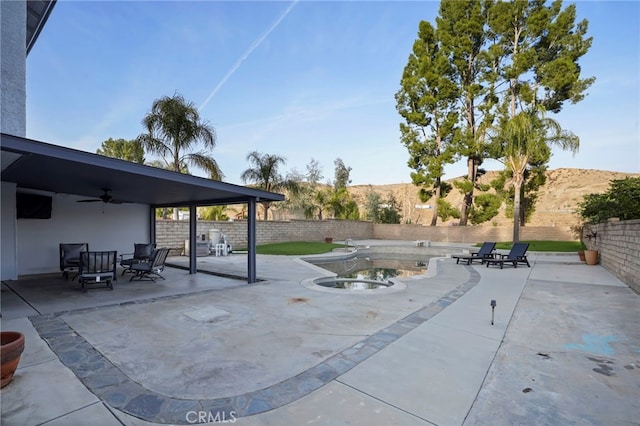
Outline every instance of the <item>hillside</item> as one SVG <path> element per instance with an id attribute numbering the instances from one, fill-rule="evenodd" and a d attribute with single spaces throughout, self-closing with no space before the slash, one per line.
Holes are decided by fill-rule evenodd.
<path id="1" fill-rule="evenodd" d="M 545 185 L 541 188 L 533 216 L 528 224 L 542 226 L 570 226 L 578 223 L 578 216 L 574 213 L 578 203 L 582 201 L 584 195 L 592 193 L 602 193 L 609 189 L 610 181 L 614 179 L 622 179 L 629 176 L 640 176 L 640 174 L 635 174 L 598 170 L 562 168 L 546 171 L 547 180 Z M 367 193 L 372 190 L 380 194 L 383 200 L 393 195 L 400 207 L 403 220 L 409 220 L 413 223 L 429 224 L 431 220 L 432 210 L 421 208 L 416 208 L 416 205 L 433 204 L 434 200 L 424 203 L 420 202 L 418 196 L 418 188 L 412 184 L 391 184 L 387 185 L 360 185 L 349 187 L 350 192 L 358 204 L 361 212 L 365 211 L 364 207 Z M 484 226 L 507 225 L 512 224 L 512 219 L 506 219 L 502 208 L 500 214 Z M 455 188 L 447 196 L 448 201 L 455 207 L 460 207 L 462 197 Z M 486 172 L 481 179 L 481 183 L 487 183 L 496 177 L 498 172 Z M 443 224 L 438 220 L 439 225 Z"/>

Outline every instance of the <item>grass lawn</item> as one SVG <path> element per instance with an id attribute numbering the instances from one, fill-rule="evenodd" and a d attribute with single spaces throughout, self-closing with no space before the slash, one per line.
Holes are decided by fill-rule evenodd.
<path id="1" fill-rule="evenodd" d="M 321 242 L 285 242 L 283 243 L 278 243 L 259 245 L 256 248 L 257 254 L 284 255 L 305 255 L 326 253 L 331 251 L 335 248 L 346 247 L 341 244 L 332 244 Z"/>
<path id="2" fill-rule="evenodd" d="M 279 243 L 258 245 L 256 249 L 258 254 L 279 255 L 301 255 L 320 254 L 329 252 L 336 248 L 346 247 L 341 244 L 332 244 L 321 242 L 285 242 Z M 529 243 L 529 251 L 546 252 L 576 252 L 585 248 L 579 241 L 522 241 Z M 512 242 L 497 242 L 496 249 L 510 250 Z M 233 250 L 237 252 L 246 251 L 246 248 Z M 481 243 L 476 246 L 481 246 Z"/>
<path id="3" fill-rule="evenodd" d="M 533 240 L 531 241 L 521 241 L 529 243 L 528 251 L 545 252 L 576 252 L 585 249 L 580 241 L 541 241 Z M 509 250 L 512 246 L 512 242 L 498 242 L 496 245 L 496 249 L 502 249 Z"/>

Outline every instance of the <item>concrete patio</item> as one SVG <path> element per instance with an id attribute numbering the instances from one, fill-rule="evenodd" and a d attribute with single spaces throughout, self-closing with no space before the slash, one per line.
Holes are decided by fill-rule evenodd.
<path id="1" fill-rule="evenodd" d="M 55 275 L 2 283 L 2 330 L 18 330 L 26 335 L 26 348 L 13 381 L 0 392 L 2 425 L 128 425 L 222 423 L 249 425 L 318 424 L 392 425 L 637 424 L 640 414 L 640 297 L 600 266 L 585 266 L 576 255 L 530 254 L 531 268 L 487 268 L 483 265 L 464 266 L 447 257 L 432 258 L 426 275 L 403 279 L 406 290 L 363 294 L 323 292 L 301 285 L 302 281 L 327 274 L 319 268 L 293 257 L 258 256 L 258 284 L 228 277 L 246 275 L 246 256 L 198 258 L 199 267 L 226 275 L 190 274 L 179 268 L 166 268 L 166 281 L 133 283 L 120 279 L 112 292 L 98 287 L 83 295 L 78 286 Z M 360 245 L 385 245 L 397 250 L 413 242 L 359 241 Z M 494 326 L 490 324 L 492 298 L 497 301 Z M 180 257 L 169 260 L 179 265 Z M 450 247 L 452 253 L 464 248 Z"/>

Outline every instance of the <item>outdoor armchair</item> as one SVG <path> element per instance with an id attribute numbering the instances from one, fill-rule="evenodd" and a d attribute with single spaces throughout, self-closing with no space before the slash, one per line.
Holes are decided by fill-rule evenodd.
<path id="1" fill-rule="evenodd" d="M 87 292 L 87 284 L 92 283 L 105 283 L 107 287 L 111 290 L 113 289 L 112 281 L 116 280 L 116 267 L 117 251 L 86 251 L 80 253 L 80 257 L 78 279 L 82 286 L 82 291 Z"/>
<path id="2" fill-rule="evenodd" d="M 130 253 L 122 254 L 120 257 L 120 265 L 123 269 L 122 274 L 123 275 L 127 272 L 133 273 L 130 267 L 134 264 L 142 262 L 148 262 L 152 255 L 156 245 L 152 243 L 135 243 L 134 246 L 134 252 Z"/>
<path id="3" fill-rule="evenodd" d="M 479 251 L 477 252 L 471 252 L 470 254 L 452 255 L 452 258 L 456 258 L 456 264 L 459 264 L 460 260 L 466 261 L 468 266 L 475 260 L 480 260 L 482 264 L 488 259 L 494 258 L 494 251 L 496 243 L 494 242 L 484 242 Z"/>
<path id="4" fill-rule="evenodd" d="M 530 267 L 526 254 L 529 244 L 520 242 L 514 244 L 509 253 L 505 255 L 499 255 L 492 259 L 485 260 L 487 267 L 491 264 L 499 265 L 501 270 L 505 263 L 511 263 L 516 269 L 518 264 L 519 263 L 523 263 Z"/>
<path id="5" fill-rule="evenodd" d="M 61 243 L 59 246 L 59 254 L 60 270 L 64 279 L 68 279 L 69 272 L 74 271 L 78 271 L 80 260 L 80 253 L 88 251 L 88 243 Z M 73 279 L 78 276 L 76 274 Z"/>
<path id="6" fill-rule="evenodd" d="M 135 275 L 129 280 L 131 281 L 135 279 L 140 280 L 150 280 L 155 282 L 155 277 L 162 278 L 164 281 L 164 277 L 160 274 L 164 269 L 167 256 L 169 252 L 169 248 L 161 248 L 153 251 L 151 258 L 148 262 L 141 262 L 133 264 L 130 269 Z"/>

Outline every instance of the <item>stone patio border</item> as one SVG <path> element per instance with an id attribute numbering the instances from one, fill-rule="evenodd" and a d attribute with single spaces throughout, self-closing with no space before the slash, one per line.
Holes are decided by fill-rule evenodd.
<path id="1" fill-rule="evenodd" d="M 78 377 L 87 388 L 105 403 L 125 413 L 149 422 L 165 424 L 192 424 L 197 422 L 197 413 L 207 413 L 210 419 L 221 422 L 262 413 L 284 406 L 305 396 L 327 384 L 427 321 L 453 303 L 478 284 L 481 275 L 470 266 L 465 266 L 470 275 L 468 280 L 438 299 L 299 374 L 269 387 L 240 395 L 213 399 L 182 399 L 163 395 L 149 390 L 129 377 L 77 333 L 62 319 L 63 315 L 132 304 L 142 304 L 183 297 L 179 295 L 166 296 L 139 301 L 32 316 L 28 318 L 39 334 L 63 363 Z M 206 293 L 217 290 L 206 290 L 201 293 Z"/>

